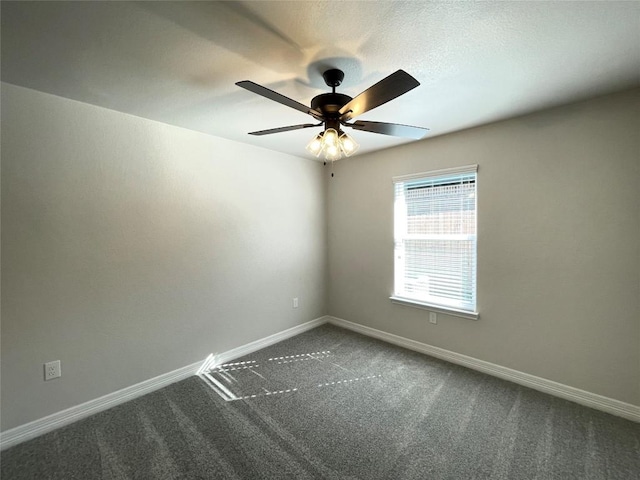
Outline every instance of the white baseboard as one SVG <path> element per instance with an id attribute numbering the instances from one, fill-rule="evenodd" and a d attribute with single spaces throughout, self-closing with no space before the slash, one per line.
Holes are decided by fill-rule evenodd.
<path id="1" fill-rule="evenodd" d="M 108 394 L 81 404 L 0 433 L 0 451 L 8 448 L 95 414 L 154 391 L 168 385 L 184 379 L 196 373 L 202 362 L 198 362 Z"/>
<path id="2" fill-rule="evenodd" d="M 208 368 L 225 363 L 297 335 L 326 323 L 330 323 L 356 332 L 476 370 L 580 404 L 640 423 L 640 407 L 511 369 L 372 328 L 330 316 L 324 316 L 261 339 L 210 357 L 203 362 L 198 362 L 84 403 L 0 433 L 0 451 L 108 409 L 199 373 Z"/>
<path id="3" fill-rule="evenodd" d="M 327 322 L 327 317 L 320 317 L 315 319 L 269 336 L 252 342 L 222 353 L 213 356 L 213 360 L 209 363 L 209 368 L 222 364 L 227 363 L 237 358 L 250 354 L 266 347 L 282 341 L 317 327 Z"/>
<path id="4" fill-rule="evenodd" d="M 211 355 L 207 360 L 198 362 L 111 393 L 70 408 L 0 433 L 0 451 L 57 429 L 92 415 L 152 392 L 201 372 L 204 365 L 214 366 L 256 351 L 326 323 L 326 316 L 316 319 L 217 355 Z"/>
<path id="5" fill-rule="evenodd" d="M 634 405 L 562 384 L 546 379 L 471 357 L 409 339 L 335 317 L 327 316 L 327 322 L 338 326 L 412 350 L 416 351 L 460 365 L 531 388 L 564 399 L 640 423 L 640 406 Z"/>

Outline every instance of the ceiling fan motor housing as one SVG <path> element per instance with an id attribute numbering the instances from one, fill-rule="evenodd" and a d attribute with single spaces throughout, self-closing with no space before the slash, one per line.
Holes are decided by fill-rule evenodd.
<path id="1" fill-rule="evenodd" d="M 327 85 L 332 88 L 332 92 L 318 95 L 311 100 L 311 108 L 322 113 L 325 121 L 325 129 L 333 128 L 339 130 L 340 125 L 339 116 L 340 118 L 339 110 L 353 98 L 347 95 L 336 93 L 335 88 L 341 84 L 344 78 L 344 72 L 338 69 L 330 69 L 323 72 L 323 77 Z"/>
<path id="2" fill-rule="evenodd" d="M 340 118 L 339 110 L 352 99 L 350 96 L 337 93 L 325 93 L 314 97 L 311 102 L 311 108 L 322 113 L 325 120 L 325 128 L 333 128 L 337 130 L 339 129 L 340 123 L 339 116 Z"/>

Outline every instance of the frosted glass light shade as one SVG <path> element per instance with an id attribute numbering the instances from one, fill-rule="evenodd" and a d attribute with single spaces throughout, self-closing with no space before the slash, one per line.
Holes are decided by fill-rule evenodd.
<path id="1" fill-rule="evenodd" d="M 338 146 L 339 136 L 338 138 L 338 133 L 335 129 L 331 128 L 324 130 L 323 139 L 323 144 L 324 148 L 326 148 L 331 145 L 333 145 Z"/>
<path id="2" fill-rule="evenodd" d="M 306 147 L 307 151 L 317 157 L 319 156 L 322 151 L 323 147 L 322 141 L 323 137 L 322 132 L 312 139 Z"/>
<path id="3" fill-rule="evenodd" d="M 344 154 L 348 157 L 355 153 L 359 149 L 359 145 L 351 136 L 344 132 L 339 138 L 340 146 Z"/>
<path id="4" fill-rule="evenodd" d="M 339 160 L 342 156 L 341 150 L 339 146 L 337 145 L 326 145 L 324 149 L 325 159 L 332 161 Z"/>

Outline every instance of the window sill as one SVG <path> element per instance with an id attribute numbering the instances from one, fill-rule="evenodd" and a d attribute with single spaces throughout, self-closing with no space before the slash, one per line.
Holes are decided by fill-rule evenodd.
<path id="1" fill-rule="evenodd" d="M 438 313 L 474 320 L 479 320 L 479 312 L 468 312 L 430 304 L 411 299 L 401 297 L 391 296 L 390 299 L 392 303 L 427 310 Z"/>

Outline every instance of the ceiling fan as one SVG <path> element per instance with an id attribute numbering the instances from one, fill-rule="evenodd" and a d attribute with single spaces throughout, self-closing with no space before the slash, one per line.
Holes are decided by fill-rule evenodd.
<path id="1" fill-rule="evenodd" d="M 359 146 L 352 137 L 344 132 L 342 126 L 369 132 L 413 139 L 421 139 L 429 129 L 420 127 L 390 123 L 359 120 L 351 121 L 356 117 L 406 93 L 419 85 L 418 81 L 403 70 L 399 70 L 380 81 L 353 98 L 335 91 L 344 79 L 344 72 L 338 69 L 328 69 L 323 74 L 324 82 L 332 88 L 332 92 L 318 95 L 313 98 L 309 107 L 265 87 L 248 80 L 237 82 L 236 85 L 257 94 L 312 116 L 320 123 L 308 123 L 251 132 L 249 134 L 259 136 L 325 125 L 324 130 L 313 138 L 306 149 L 316 157 L 323 153 L 326 160 L 334 161 L 341 158 L 343 154 L 349 156 L 356 152 Z"/>

